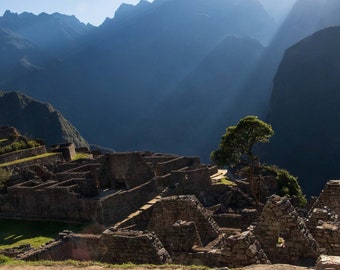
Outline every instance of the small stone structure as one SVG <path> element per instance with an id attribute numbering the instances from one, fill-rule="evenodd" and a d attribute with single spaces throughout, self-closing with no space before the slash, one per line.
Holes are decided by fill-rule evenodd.
<path id="1" fill-rule="evenodd" d="M 266 264 L 270 263 L 258 240 L 256 238 L 252 231 L 246 231 L 239 235 L 231 236 L 225 239 L 225 243 L 222 249 L 222 253 L 228 263 L 228 266 L 234 267 L 243 266 L 251 264 L 258 264 L 256 263 Z"/>
<path id="2" fill-rule="evenodd" d="M 154 173 L 151 168 L 146 162 L 140 154 L 140 153 L 135 152 L 133 153 L 114 153 L 105 155 L 105 158 L 102 164 L 100 171 L 100 188 L 117 188 L 122 187 L 128 189 L 130 189 L 140 185 L 150 180 L 154 177 Z"/>
<path id="3" fill-rule="evenodd" d="M 62 153 L 63 156 L 66 161 L 69 161 L 73 159 L 76 154 L 75 144 L 73 143 L 64 143 L 60 144 L 54 145 L 50 147 L 52 152 L 58 152 Z"/>
<path id="4" fill-rule="evenodd" d="M 83 261 L 87 261 L 92 260 L 120 264 L 130 262 L 137 264 L 149 263 L 154 264 L 163 264 L 172 262 L 171 258 L 155 234 L 150 232 L 129 231 L 125 230 L 115 231 L 105 230 L 101 235 L 83 234 L 74 234 L 69 232 L 61 233 L 57 239 L 36 250 L 31 250 L 20 255 L 20 259 L 29 260 L 64 260 L 71 259 Z"/>
<path id="5" fill-rule="evenodd" d="M 132 262 L 138 264 L 146 263 L 157 264 L 172 263 L 171 257 L 160 241 L 155 233 L 149 232 L 127 231 L 113 231 L 107 230 L 102 234 L 99 246 L 100 253 L 102 258 L 105 258 L 104 261 L 112 263 L 112 262 L 121 264 L 127 262 Z"/>
<path id="6" fill-rule="evenodd" d="M 195 222 L 198 231 L 199 237 L 203 244 L 205 245 L 216 238 L 219 233 L 219 229 L 212 217 L 196 198 L 195 196 L 176 196 L 163 198 L 155 204 L 147 229 L 155 232 L 164 243 L 168 237 L 169 231 L 173 230 L 173 225 L 180 220 L 191 221 Z"/>
<path id="7" fill-rule="evenodd" d="M 269 199 L 265 205 L 259 218 L 254 232 L 263 249 L 272 263 L 298 263 L 299 261 L 309 259 L 316 260 L 319 254 L 319 248 L 317 243 L 307 228 L 303 219 L 298 214 L 287 197 L 281 197 L 274 195 L 269 198 Z"/>

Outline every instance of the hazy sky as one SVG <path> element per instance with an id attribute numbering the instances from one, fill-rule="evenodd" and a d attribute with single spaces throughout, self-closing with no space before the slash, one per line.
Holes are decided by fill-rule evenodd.
<path id="1" fill-rule="evenodd" d="M 123 3 L 136 4 L 140 1 L 138 0 L 0 0 L 0 15 L 2 16 L 6 10 L 10 10 L 13 12 L 21 13 L 25 11 L 35 13 L 33 14 L 38 14 L 42 12 L 45 12 L 49 14 L 56 12 L 69 15 L 74 15 L 81 21 L 85 23 L 90 23 L 94 25 L 99 25 L 104 21 L 106 17 L 112 18 L 116 9 Z"/>
<path id="2" fill-rule="evenodd" d="M 104 21 L 106 17 L 112 18 L 116 9 L 123 3 L 136 4 L 140 1 L 138 0 L 0 0 L 0 15 L 2 15 L 7 9 L 13 12 L 21 13 L 25 11 L 37 14 L 44 12 L 50 14 L 56 12 L 69 15 L 75 15 L 81 22 L 90 23 L 94 25 L 99 25 Z M 289 11 L 296 0 L 259 0 L 265 7 L 270 14 L 279 22 L 284 18 Z"/>
<path id="3" fill-rule="evenodd" d="M 298 0 L 259 0 L 270 15 L 275 19 L 277 23 L 280 23 L 285 19 L 289 12 L 297 1 Z"/>

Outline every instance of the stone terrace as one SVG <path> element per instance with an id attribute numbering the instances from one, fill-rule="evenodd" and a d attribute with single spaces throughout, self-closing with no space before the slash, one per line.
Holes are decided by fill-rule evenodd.
<path id="1" fill-rule="evenodd" d="M 96 154 L 93 158 L 67 162 L 59 160 L 35 163 L 19 166 L 8 185 L 5 193 L 0 194 L 0 217 L 10 217 L 30 219 L 40 219 L 104 224 L 107 229 L 98 234 L 74 234 L 70 232 L 61 233 L 56 240 L 40 248 L 20 254 L 20 258 L 31 260 L 45 259 L 62 260 L 68 259 L 85 260 L 96 260 L 113 263 L 122 263 L 126 262 L 162 264 L 167 263 L 196 264 L 214 267 L 237 267 L 257 263 L 300 263 L 308 260 L 314 262 L 320 254 L 340 255 L 339 212 L 340 181 L 329 181 L 308 215 L 307 219 L 302 218 L 286 197 L 271 196 L 263 208 L 255 209 L 254 200 L 237 186 L 223 184 L 210 179 L 220 174 L 217 168 L 200 164 L 199 158 L 147 152 Z"/>

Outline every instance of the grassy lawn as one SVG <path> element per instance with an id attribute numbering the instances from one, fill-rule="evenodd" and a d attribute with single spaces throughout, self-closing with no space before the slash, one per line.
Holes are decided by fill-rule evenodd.
<path id="1" fill-rule="evenodd" d="M 34 247 L 39 246 L 55 238 L 58 234 L 60 232 L 64 230 L 70 230 L 74 232 L 80 232 L 84 227 L 84 225 L 63 223 L 47 221 L 30 221 L 16 220 L 0 219 L 0 249 L 10 248 L 19 246 L 23 244 L 29 244 Z"/>
<path id="2" fill-rule="evenodd" d="M 17 160 L 5 163 L 0 164 L 0 167 L 11 166 L 9 165 L 19 164 L 24 162 L 29 161 L 36 159 L 38 159 L 50 156 L 56 155 L 59 153 L 47 153 L 43 154 L 35 156 L 30 157 Z"/>

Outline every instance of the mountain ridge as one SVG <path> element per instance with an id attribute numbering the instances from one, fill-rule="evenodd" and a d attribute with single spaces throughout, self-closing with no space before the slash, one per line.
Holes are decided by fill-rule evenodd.
<path id="1" fill-rule="evenodd" d="M 63 142 L 72 142 L 79 147 L 83 146 L 88 147 L 88 144 L 71 123 L 64 118 L 61 113 L 53 108 L 51 104 L 39 102 L 32 98 L 19 92 L 6 92 L 0 91 L 0 125 L 13 126 L 19 129 L 21 133 L 29 137 L 43 139 L 47 145 L 51 145 Z"/>

